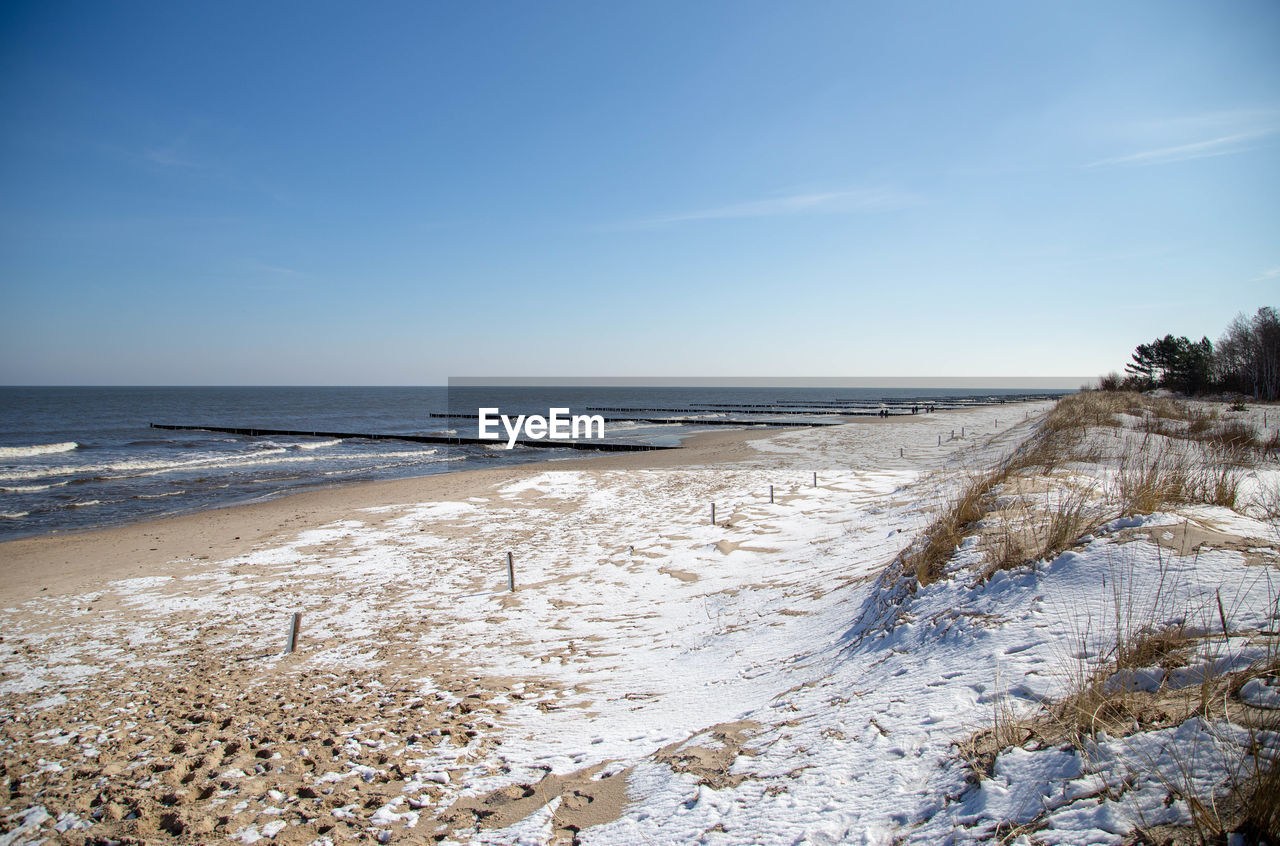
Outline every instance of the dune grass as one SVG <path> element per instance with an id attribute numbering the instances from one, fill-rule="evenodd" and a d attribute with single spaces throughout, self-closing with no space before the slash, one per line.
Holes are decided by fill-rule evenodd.
<path id="1" fill-rule="evenodd" d="M 1063 398 L 1039 421 L 1033 436 L 997 466 L 970 475 L 906 555 L 907 570 L 920 588 L 947 576 L 952 556 L 967 536 L 979 535 L 984 561 L 974 587 L 998 572 L 1053 558 L 1113 517 L 1149 514 L 1187 504 L 1206 504 L 1239 509 L 1245 476 L 1280 447 L 1280 434 L 1257 433 L 1247 420 L 1225 418 L 1220 409 L 1138 394 L 1084 392 Z M 1193 820 L 1187 833 L 1173 833 L 1176 842 L 1223 842 L 1230 831 L 1280 843 L 1280 750 L 1280 712 L 1262 712 L 1243 703 L 1238 692 L 1251 677 L 1280 675 L 1276 632 L 1256 633 L 1272 646 L 1269 660 L 1242 672 L 1218 672 L 1219 660 L 1239 633 L 1229 631 L 1229 615 L 1221 607 L 1172 609 L 1168 601 L 1180 592 L 1169 580 L 1168 559 L 1161 558 L 1159 584 L 1153 596 L 1137 594 L 1133 573 L 1113 572 L 1110 620 L 1092 622 L 1110 634 L 1082 632 L 1062 696 L 1021 714 L 1008 698 L 995 704 L 990 723 L 956 745 L 978 782 L 989 775 L 1001 750 L 1019 744 L 1072 745 L 1084 753 L 1099 737 L 1123 738 L 1135 733 L 1179 725 L 1191 716 L 1249 726 L 1253 749 L 1233 748 L 1234 774 L 1225 793 L 1199 795 L 1194 791 L 1195 752 L 1174 761 L 1187 778 L 1179 779 L 1153 765 L 1149 777 L 1166 780 L 1170 797 L 1185 801 Z M 1280 519 L 1280 483 L 1270 481 L 1257 488 L 1248 507 L 1266 519 Z M 1191 682 L 1167 684 L 1194 663 Z M 1099 464 L 1110 482 L 1099 483 Z"/>
<path id="2" fill-rule="evenodd" d="M 1019 508 L 1004 511 L 984 533 L 983 544 L 987 562 L 978 580 L 986 581 L 997 572 L 1052 559 L 1078 542 L 1080 538 L 1105 521 L 1107 514 L 1095 507 L 1094 486 L 1064 485 L 1052 494 L 1045 495 L 1042 501 L 1028 505 L 1024 497 Z"/>
<path id="3" fill-rule="evenodd" d="M 998 465 L 969 475 L 957 495 L 947 502 L 914 545 L 905 554 L 905 570 L 923 587 L 941 578 L 952 555 L 965 537 L 980 532 L 979 523 L 994 515 L 996 525 L 982 530 L 989 563 L 983 579 L 996 572 L 1057 555 L 1109 517 L 1152 513 L 1182 504 L 1206 504 L 1235 508 L 1240 504 L 1240 487 L 1249 466 L 1266 453 L 1266 445 L 1247 422 L 1221 419 L 1216 409 L 1197 408 L 1169 398 L 1126 393 L 1088 391 L 1062 398 L 1039 422 L 1035 434 Z M 1015 478 L 1031 472 L 1049 478 L 1073 461 L 1114 464 L 1114 480 L 1109 490 L 1073 489 L 1070 482 L 1060 482 L 1057 496 L 1046 497 L 1045 505 L 993 514 L 995 494 Z M 1097 439 L 1097 429 L 1114 428 L 1118 437 Z M 1140 418 L 1136 427 L 1124 427 L 1120 414 Z M 1127 430 L 1144 433 L 1141 439 L 1118 436 Z"/>
<path id="4" fill-rule="evenodd" d="M 990 774 L 1001 751 L 1016 745 L 1037 748 L 1070 744 L 1088 761 L 1094 743 L 1180 725 L 1191 717 L 1200 717 L 1216 740 L 1196 748 L 1168 748 L 1169 760 L 1131 760 L 1128 772 L 1161 784 L 1171 799 L 1184 802 L 1191 820 L 1184 828 L 1163 826 L 1157 838 L 1137 816 L 1137 842 L 1224 843 L 1230 833 L 1244 834 L 1247 842 L 1280 842 L 1280 712 L 1246 704 L 1239 694 L 1249 680 L 1280 677 L 1280 639 L 1275 631 L 1238 631 L 1232 623 L 1231 605 L 1218 595 L 1201 606 L 1191 604 L 1180 569 L 1157 547 L 1159 574 L 1155 586 L 1139 587 L 1137 558 L 1118 557 L 1108 575 L 1111 597 L 1103 620 L 1084 620 L 1074 636 L 1074 653 L 1064 657 L 1065 691 L 1058 697 L 1016 717 L 1008 703 L 994 705 L 992 724 L 956 745 L 978 781 Z M 1265 645 L 1264 655 L 1242 670 L 1229 670 L 1240 642 Z M 1227 773 L 1227 780 L 1207 789 L 1197 776 L 1207 754 Z M 1223 720 L 1248 731 L 1246 744 L 1214 729 Z M 1123 788 L 1110 799 L 1122 802 Z"/>
<path id="5" fill-rule="evenodd" d="M 992 472 L 970 478 L 959 493 L 943 510 L 926 531 L 923 543 L 909 551 L 906 564 L 919 586 L 926 586 L 940 578 L 947 562 L 963 539 L 986 511 L 986 501 L 992 489 L 1005 475 L 1002 467 Z"/>

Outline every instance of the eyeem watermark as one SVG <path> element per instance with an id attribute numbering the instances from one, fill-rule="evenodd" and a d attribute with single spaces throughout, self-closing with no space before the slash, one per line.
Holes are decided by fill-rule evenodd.
<path id="1" fill-rule="evenodd" d="M 570 408 L 550 408 L 547 418 L 540 415 L 518 415 L 513 422 L 510 416 L 500 413 L 500 408 L 478 408 L 478 438 L 500 440 L 502 435 L 496 430 L 500 422 L 507 434 L 507 450 L 514 447 L 522 432 L 529 439 L 572 440 L 580 437 L 604 439 L 604 419 L 602 415 L 570 415 Z"/>

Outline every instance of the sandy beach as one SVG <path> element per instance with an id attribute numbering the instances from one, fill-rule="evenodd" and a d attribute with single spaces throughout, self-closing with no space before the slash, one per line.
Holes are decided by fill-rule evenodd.
<path id="1" fill-rule="evenodd" d="M 363 839 L 402 843 L 838 842 L 888 842 L 935 823 L 946 796 L 966 793 L 951 745 L 989 719 L 1000 674 L 1016 679 L 1028 698 L 1062 685 L 1050 670 L 1070 633 L 1051 619 L 1105 602 L 1105 591 L 1083 586 L 1045 599 L 1044 572 L 991 582 L 1008 596 L 935 584 L 895 626 L 876 620 L 885 572 L 969 472 L 1019 447 L 1051 404 L 1039 403 L 852 423 L 832 428 L 706 433 L 678 450 L 499 468 L 303 492 L 271 501 L 78 534 L 19 540 L 0 545 L 0 601 L 6 844 L 56 837 L 61 841 L 337 843 Z M 1218 532 L 1276 553 L 1265 525 L 1241 515 L 1200 514 Z M 1254 565 L 1223 543 L 1219 561 L 1204 551 L 1196 564 L 1234 573 Z M 1233 596 L 1242 621 L 1267 612 L 1252 582 Z M 283 655 L 288 621 L 302 614 L 299 649 Z M 1117 540 L 1098 532 L 1098 549 L 1112 556 Z M 513 555 L 516 591 L 507 590 L 506 553 Z"/>
<path id="2" fill-rule="evenodd" d="M 474 496 L 503 483 L 529 477 L 564 464 L 558 461 L 466 471 L 404 480 L 351 484 L 318 490 L 306 490 L 262 502 L 239 505 L 91 531 L 21 539 L 0 543 L 0 557 L 6 563 L 0 589 L 0 603 L 25 600 L 43 589 L 60 592 L 95 587 L 105 580 L 162 567 L 178 560 L 188 567 L 190 562 L 239 555 L 301 527 L 321 525 L 346 518 L 355 510 L 414 502 L 443 501 Z M 605 469 L 670 467 L 690 462 L 709 463 L 731 461 L 750 452 L 744 445 L 759 432 L 731 431 L 696 434 L 688 439 L 683 450 L 567 458 L 577 466 Z"/>

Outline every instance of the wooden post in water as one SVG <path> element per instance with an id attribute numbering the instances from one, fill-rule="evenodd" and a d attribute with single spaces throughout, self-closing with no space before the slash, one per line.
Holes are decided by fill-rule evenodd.
<path id="1" fill-rule="evenodd" d="M 901 457 L 902 459 L 904 450 L 900 446 L 900 451 L 899 449 L 900 455 L 900 459 Z"/>
<path id="2" fill-rule="evenodd" d="M 774 486 L 771 484 L 769 487 L 770 504 L 774 504 Z"/>
<path id="3" fill-rule="evenodd" d="M 816 471 L 814 471 L 813 476 L 813 485 L 816 489 L 817 485 L 817 476 Z"/>
<path id="4" fill-rule="evenodd" d="M 300 612 L 294 612 L 291 616 L 290 625 L 287 638 L 285 653 L 292 653 L 296 649 L 298 637 L 300 632 L 300 626 L 301 616 Z"/>
<path id="5" fill-rule="evenodd" d="M 510 552 L 507 553 L 507 565 L 509 585 L 509 591 L 514 592 L 515 588 L 513 558 L 513 554 Z"/>
<path id="6" fill-rule="evenodd" d="M 962 426 L 961 431 L 961 437 L 963 440 L 965 433 L 965 427 Z"/>
<path id="7" fill-rule="evenodd" d="M 715 504 L 713 501 L 711 504 L 711 524 L 715 525 L 716 521 L 715 514 Z"/>
<path id="8" fill-rule="evenodd" d="M 940 434 L 938 436 L 938 446 L 940 447 L 942 442 Z"/>

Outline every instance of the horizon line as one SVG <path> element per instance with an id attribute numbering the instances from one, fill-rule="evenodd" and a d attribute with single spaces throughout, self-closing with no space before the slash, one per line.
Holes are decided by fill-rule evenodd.
<path id="1" fill-rule="evenodd" d="M 11 383 L 0 385 L 0 389 L 61 388 L 383 388 L 478 387 L 608 387 L 805 388 L 909 388 L 925 387 L 948 388 L 978 388 L 1075 389 L 1096 383 L 1100 377 L 1010 377 L 657 377 L 507 377 L 450 377 L 444 382 L 364 384 L 342 383 Z"/>

